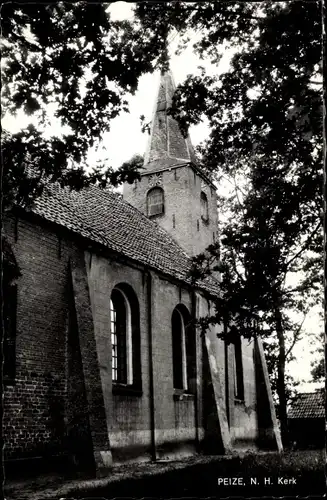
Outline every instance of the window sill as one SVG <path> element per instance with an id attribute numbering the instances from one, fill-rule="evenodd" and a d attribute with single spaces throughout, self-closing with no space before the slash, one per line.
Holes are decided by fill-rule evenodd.
<path id="1" fill-rule="evenodd" d="M 148 218 L 151 219 L 159 218 L 164 216 L 164 212 L 161 212 L 161 213 L 148 215 Z"/>
<path id="2" fill-rule="evenodd" d="M 142 389 L 140 389 L 131 385 L 117 384 L 113 384 L 112 387 L 112 393 L 115 395 L 129 395 L 137 397 L 142 397 L 143 393 Z"/>
<path id="3" fill-rule="evenodd" d="M 194 394 L 183 391 L 185 390 L 179 389 L 174 389 L 173 397 L 174 401 L 189 400 L 194 400 Z"/>

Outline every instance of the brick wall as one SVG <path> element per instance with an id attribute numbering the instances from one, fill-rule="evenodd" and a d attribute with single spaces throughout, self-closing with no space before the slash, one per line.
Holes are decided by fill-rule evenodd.
<path id="1" fill-rule="evenodd" d="M 20 219 L 17 224 L 12 218 L 6 222 L 6 234 L 11 244 L 22 274 L 18 284 L 18 309 L 16 346 L 17 358 L 15 383 L 5 387 L 4 401 L 5 409 L 4 420 L 5 458 L 43 456 L 72 451 L 71 435 L 68 431 L 76 419 L 82 420 L 78 408 L 72 413 L 71 401 L 78 393 L 86 406 L 81 359 L 72 356 L 71 340 L 67 345 L 68 285 L 69 281 L 68 264 L 69 257 L 79 255 L 79 251 L 75 243 L 57 235 L 55 231 L 37 223 Z M 89 275 L 89 283 L 97 349 L 108 428 L 114 460 L 118 461 L 129 454 L 149 456 L 150 446 L 149 361 L 146 285 L 143 271 L 113 262 L 93 254 Z M 177 440 L 179 435 L 186 439 L 194 438 L 194 401 L 174 402 L 172 382 L 171 316 L 174 307 L 181 301 L 190 309 L 190 295 L 164 280 L 155 280 L 153 322 L 156 405 L 157 429 L 167 430 L 165 440 Z M 130 284 L 138 298 L 140 308 L 142 396 L 135 396 L 112 393 L 110 344 L 109 303 L 111 292 L 114 286 L 122 282 Z M 168 384 L 167 407 L 162 403 L 163 384 Z M 89 265 L 91 255 L 86 255 L 85 263 Z M 88 436 L 78 432 L 88 444 Z M 83 426 L 89 425 L 86 419 Z M 75 338 L 75 347 L 79 347 Z M 82 390 L 76 390 L 82 384 Z"/>
<path id="2" fill-rule="evenodd" d="M 76 387 L 82 382 L 84 361 L 71 355 L 78 343 L 67 344 L 68 262 L 70 257 L 82 259 L 86 266 L 91 308 L 94 331 L 94 347 L 96 351 L 104 408 L 104 433 L 109 435 L 113 460 L 117 463 L 129 457 L 134 460 L 138 457 L 148 458 L 150 454 L 151 436 L 150 423 L 151 419 L 150 404 L 147 283 L 143 270 L 94 253 L 86 252 L 72 239 L 58 235 L 55 230 L 35 222 L 20 219 L 16 225 L 14 218 L 5 221 L 5 233 L 12 247 L 22 274 L 18 282 L 17 350 L 16 383 L 4 387 L 4 420 L 5 458 L 51 455 L 67 451 L 67 429 L 76 416 L 71 410 L 71 402 L 77 393 L 84 394 L 81 406 L 86 405 L 85 385 L 76 393 Z M 154 399 L 157 453 L 162 456 L 171 452 L 176 453 L 176 443 L 182 451 L 183 442 L 190 452 L 194 453 L 197 436 L 203 437 L 206 424 L 202 419 L 202 361 L 206 355 L 198 332 L 197 338 L 198 397 L 178 401 L 174 399 L 172 353 L 171 316 L 177 304 L 182 304 L 192 313 L 192 297 L 189 291 L 152 273 L 152 316 Z M 127 283 L 134 291 L 139 303 L 141 342 L 142 393 L 137 395 L 125 394 L 113 394 L 111 374 L 110 315 L 110 298 L 112 290 L 118 283 Z M 255 403 L 256 394 L 253 346 L 244 346 L 243 359 L 245 386 L 245 405 L 236 409 L 229 390 L 230 426 L 234 439 L 240 439 L 249 436 L 254 439 L 257 431 Z M 213 329 L 208 333 L 209 363 L 221 432 L 226 437 L 228 430 L 225 381 L 226 375 L 224 345 L 217 338 L 217 330 Z M 208 313 L 208 302 L 198 294 L 196 307 L 199 317 Z M 88 398 L 92 398 L 89 376 L 87 382 Z M 189 181 L 190 170 L 184 169 L 184 173 Z M 88 434 L 86 417 L 83 426 Z M 229 365 L 229 379 L 233 379 Z M 199 418 L 196 422 L 196 408 Z M 89 437 L 84 435 L 86 444 Z"/>
<path id="3" fill-rule="evenodd" d="M 88 271 L 91 301 L 93 312 L 98 356 L 106 411 L 109 436 L 113 459 L 115 463 L 133 459 L 149 459 L 151 442 L 150 417 L 149 357 L 147 284 L 143 271 L 120 264 L 88 252 L 84 261 L 89 262 Z M 175 402 L 174 397 L 172 370 L 172 345 L 171 316 L 174 309 L 181 302 L 191 311 L 191 300 L 189 292 L 153 274 L 152 287 L 152 320 L 155 423 L 156 429 L 156 443 L 158 456 L 163 456 L 180 442 L 193 443 L 191 447 L 194 454 L 194 444 L 196 434 L 195 425 L 195 405 L 194 398 Z M 140 311 L 142 395 L 120 394 L 112 394 L 110 327 L 109 304 L 112 291 L 115 286 L 122 283 L 130 285 L 138 298 Z"/>
<path id="4" fill-rule="evenodd" d="M 226 392 L 226 372 L 225 353 L 225 347 L 223 341 L 217 337 L 217 334 L 222 332 L 220 326 L 212 326 L 206 331 L 203 344 L 203 360 L 204 368 L 203 372 L 205 392 L 204 397 L 203 425 L 205 429 L 205 445 L 212 453 L 214 448 L 220 451 L 230 449 L 231 445 Z M 212 313 L 212 304 L 202 297 L 199 302 L 199 315 L 202 317 Z M 214 443 L 213 449 L 211 441 Z"/>
<path id="5" fill-rule="evenodd" d="M 3 401 L 4 407 L 3 432 L 5 444 L 4 451 L 5 459 L 44 456 L 49 456 L 65 451 L 64 432 L 65 383 L 54 376 L 52 372 L 38 374 L 20 369 L 17 374 L 17 380 L 15 386 L 4 387 L 4 397 Z"/>
<path id="6" fill-rule="evenodd" d="M 22 275 L 18 281 L 16 356 L 16 379 L 14 384 L 4 386 L 4 417 L 3 424 L 5 444 L 5 458 L 45 455 L 64 452 L 65 405 L 66 393 L 65 370 L 65 330 L 66 312 L 65 287 L 67 276 L 67 251 L 62 247 L 60 256 L 58 235 L 51 231 L 21 219 L 16 222 L 12 218 L 5 221 L 4 232 L 13 249 Z"/>
<path id="7" fill-rule="evenodd" d="M 92 469 L 94 465 L 93 456 L 93 452 L 86 391 L 83 370 L 83 363 L 81 353 L 75 305 L 73 301 L 73 291 L 71 290 L 70 296 L 68 300 L 69 311 L 68 315 L 67 336 L 67 391 L 66 414 L 66 423 L 67 445 L 68 449 L 73 461 L 79 469 Z"/>
<path id="8" fill-rule="evenodd" d="M 164 190 L 165 200 L 165 214 L 155 217 L 155 221 L 169 233 L 173 236 L 176 241 L 180 244 L 185 251 L 191 255 L 195 255 L 201 252 L 210 244 L 218 239 L 218 232 L 217 195 L 213 188 L 203 182 L 200 176 L 189 166 L 184 166 L 162 172 L 162 186 Z M 141 181 L 132 185 L 128 184 L 124 184 L 124 199 L 130 203 L 143 213 L 147 214 L 146 199 L 147 192 L 150 188 L 149 182 L 150 178 L 150 173 L 142 176 Z M 205 192 L 208 200 L 208 205 L 209 219 L 208 223 L 204 222 L 201 218 L 200 196 L 201 190 Z"/>
<path id="9" fill-rule="evenodd" d="M 108 431 L 113 460 L 116 463 L 130 459 L 145 458 L 149 457 L 150 451 L 150 421 L 149 390 L 149 354 L 147 320 L 146 285 L 143 272 L 107 259 L 87 251 L 85 259 L 87 266 L 91 302 L 93 314 L 97 350 L 107 422 Z M 140 324 L 142 395 L 118 394 L 113 394 L 112 387 L 110 327 L 110 299 L 113 288 L 122 283 L 129 285 L 135 293 L 139 302 Z"/>
<path id="10" fill-rule="evenodd" d="M 254 340 L 250 340 L 242 339 L 242 357 L 243 369 L 244 391 L 244 402 L 233 401 L 233 410 L 231 422 L 231 433 L 234 443 L 239 446 L 252 447 L 256 446 L 259 435 L 258 429 L 256 379 L 254 360 Z"/>
<path id="11" fill-rule="evenodd" d="M 193 397 L 179 401 L 174 400 L 172 343 L 171 319 L 173 310 L 177 305 L 182 304 L 186 307 L 190 314 L 192 310 L 190 293 L 154 275 L 152 289 L 153 319 L 153 358 L 154 380 L 155 410 L 156 437 L 157 453 L 159 457 L 184 454 L 184 452 L 195 452 L 196 439 L 195 418 L 195 402 Z"/>
<path id="12" fill-rule="evenodd" d="M 103 403 L 97 360 L 92 364 L 93 356 L 80 343 L 79 332 L 85 344 L 86 337 L 80 326 L 71 329 L 71 306 L 80 290 L 72 290 L 72 280 L 69 261 L 84 262 L 84 251 L 80 243 L 66 232 L 36 220 L 8 218 L 5 222 L 5 234 L 14 252 L 21 274 L 18 283 L 17 325 L 16 338 L 16 379 L 4 386 L 4 415 L 3 424 L 5 447 L 5 459 L 48 457 L 64 453 L 70 456 L 79 467 L 96 464 L 102 467 L 107 460 L 108 448 L 106 427 L 104 436 L 100 435 L 100 419 Z M 88 345 L 92 344 L 93 317 L 90 309 L 87 326 Z M 84 313 L 89 305 L 86 274 L 85 289 L 81 290 L 85 304 L 80 304 Z M 87 353 L 88 359 L 81 359 L 82 352 Z"/>

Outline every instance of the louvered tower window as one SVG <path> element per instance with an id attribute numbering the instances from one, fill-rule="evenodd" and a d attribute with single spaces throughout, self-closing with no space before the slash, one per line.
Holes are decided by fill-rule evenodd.
<path id="1" fill-rule="evenodd" d="M 164 213 L 164 194 L 163 189 L 159 187 L 155 187 L 148 192 L 147 197 L 147 214 L 148 216 L 152 216 L 159 215 Z"/>
<path id="2" fill-rule="evenodd" d="M 204 222 L 208 222 L 209 217 L 208 214 L 208 202 L 206 194 L 202 191 L 200 200 L 201 202 L 201 217 Z"/>

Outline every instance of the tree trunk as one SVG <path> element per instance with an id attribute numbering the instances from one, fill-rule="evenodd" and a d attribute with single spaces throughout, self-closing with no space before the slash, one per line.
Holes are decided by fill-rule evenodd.
<path id="1" fill-rule="evenodd" d="M 277 392 L 279 400 L 279 417 L 280 423 L 281 435 L 283 446 L 288 447 L 288 437 L 287 414 L 287 400 L 286 395 L 285 372 L 286 357 L 285 342 L 283 327 L 282 322 L 282 317 L 280 309 L 277 307 L 275 310 L 275 320 L 276 328 L 279 350 L 277 372 L 278 373 L 277 380 Z"/>

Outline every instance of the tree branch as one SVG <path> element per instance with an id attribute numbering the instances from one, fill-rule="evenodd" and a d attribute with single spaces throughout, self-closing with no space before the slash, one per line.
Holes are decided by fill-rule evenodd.
<path id="1" fill-rule="evenodd" d="M 293 293 L 300 292 L 300 291 L 302 292 L 308 289 L 311 289 L 312 287 L 312 285 L 310 281 L 309 283 L 300 285 L 299 286 L 292 289 L 287 290 L 283 292 L 283 295 L 289 295 Z"/>
<path id="2" fill-rule="evenodd" d="M 285 355 L 286 360 L 287 359 L 289 355 L 294 347 L 294 346 L 299 339 L 300 334 L 302 329 L 303 324 L 306 318 L 308 311 L 306 311 L 303 316 L 303 318 L 300 324 L 297 329 L 293 334 L 293 340 L 291 345 L 287 351 Z"/>
<path id="3" fill-rule="evenodd" d="M 233 266 L 234 272 L 235 272 L 242 283 L 245 283 L 245 281 L 243 277 L 240 274 L 237 269 L 236 258 L 235 254 L 232 250 L 233 260 L 232 259 Z M 241 263 L 243 266 L 244 268 L 244 264 L 241 259 Z"/>
<path id="4" fill-rule="evenodd" d="M 286 275 L 290 263 L 294 262 L 304 251 L 308 246 L 310 242 L 311 242 L 313 237 L 317 232 L 321 225 L 321 221 L 320 220 L 315 228 L 308 237 L 305 243 L 302 247 L 285 265 L 285 273 Z"/>

